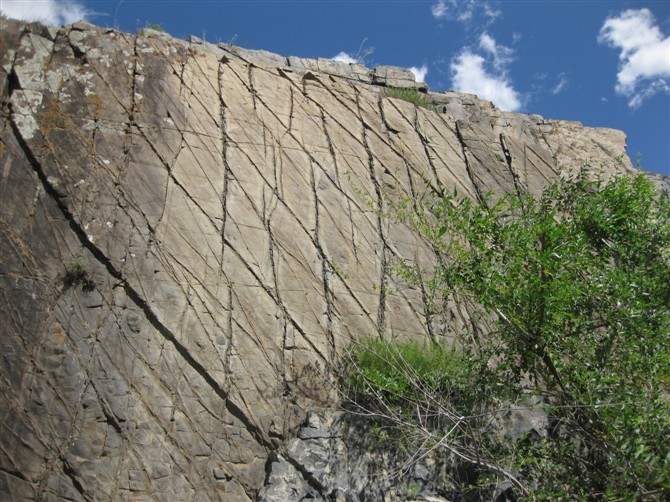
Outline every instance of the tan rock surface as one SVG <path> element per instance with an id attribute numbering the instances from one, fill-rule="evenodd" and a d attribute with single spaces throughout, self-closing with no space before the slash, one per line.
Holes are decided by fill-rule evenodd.
<path id="1" fill-rule="evenodd" d="M 629 169 L 623 133 L 500 111 L 472 96 L 450 93 L 435 95 L 436 112 L 383 96 L 371 76 L 403 78 L 403 72 L 327 64 L 324 60 L 277 59 L 273 54 L 184 42 L 159 33 L 135 36 L 80 23 L 57 30 L 8 22 L 1 32 L 2 138 L 0 146 L 1 249 L 0 424 L 0 494 L 11 499 L 252 500 L 264 483 L 266 461 L 294 432 L 308 409 L 331 406 L 337 399 L 327 382 L 338 353 L 352 339 L 362 335 L 425 336 L 422 292 L 396 281 L 389 269 L 395 258 L 430 260 L 430 252 L 410 229 L 377 216 L 385 194 L 419 196 L 427 178 L 474 197 L 526 187 L 537 192 L 561 170 L 575 169 L 586 159 L 597 165 L 621 156 Z M 65 279 L 78 268 L 94 283 L 92 288 Z"/>

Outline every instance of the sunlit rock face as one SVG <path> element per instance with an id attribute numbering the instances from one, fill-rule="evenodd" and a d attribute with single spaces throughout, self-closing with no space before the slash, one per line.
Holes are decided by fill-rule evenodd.
<path id="1" fill-rule="evenodd" d="M 390 337 L 448 336 L 468 321 L 467 310 L 454 304 L 443 318 L 426 321 L 426 289 L 401 282 L 391 271 L 395 262 L 407 259 L 430 267 L 432 250 L 407 227 L 383 216 L 389 200 L 420 197 L 429 182 L 473 198 L 525 189 L 537 193 L 561 172 L 577 169 L 585 160 L 629 170 L 624 133 L 501 111 L 471 95 L 427 93 L 435 108 L 430 110 L 383 96 L 384 85 L 401 85 L 426 91 L 406 70 L 390 67 L 372 69 L 325 60 L 311 60 L 177 39 L 151 30 L 141 37 L 80 23 L 57 29 L 2 20 L 0 59 L 2 96 L 0 159 L 0 331 L 0 492 L 3 499 L 142 500 L 246 500 L 270 493 L 265 466 L 292 453 L 287 447 L 310 410 L 338 406 L 335 376 L 339 355 L 353 338 L 377 334 Z M 296 459 L 290 459 L 297 476 L 302 474 Z"/>

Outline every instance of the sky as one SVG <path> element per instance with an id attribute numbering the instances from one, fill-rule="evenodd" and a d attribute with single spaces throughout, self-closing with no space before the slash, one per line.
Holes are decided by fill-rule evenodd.
<path id="1" fill-rule="evenodd" d="M 346 61 L 362 61 L 366 66 L 393 65 L 409 68 L 435 92 L 452 90 L 472 93 L 489 100 L 503 110 L 543 115 L 546 119 L 575 120 L 592 127 L 607 127 L 622 130 L 628 135 L 628 156 L 645 170 L 670 175 L 670 1 L 532 0 L 374 0 L 238 0 L 0 0 L 0 9 L 12 17 L 63 25 L 82 18 L 96 24 L 134 33 L 147 24 L 157 24 L 174 37 L 185 38 L 192 34 L 213 43 L 226 42 L 252 49 L 261 49 L 287 56 L 334 58 Z"/>

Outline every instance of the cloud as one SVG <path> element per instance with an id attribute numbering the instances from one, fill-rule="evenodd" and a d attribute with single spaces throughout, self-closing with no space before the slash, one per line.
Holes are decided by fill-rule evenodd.
<path id="1" fill-rule="evenodd" d="M 483 54 L 478 54 L 470 48 L 464 48 L 451 62 L 450 66 L 452 77 L 452 87 L 459 92 L 474 93 L 480 97 L 491 101 L 502 110 L 509 111 L 518 111 L 522 106 L 522 101 L 520 95 L 513 87 L 507 74 L 507 66 L 513 61 L 513 52 L 510 48 L 500 45 L 489 35 L 485 33 L 480 36 L 478 48 Z"/>
<path id="2" fill-rule="evenodd" d="M 72 23 L 79 20 L 85 19 L 92 14 L 81 2 L 66 0 L 62 1 L 52 0 L 31 1 L 21 0 L 3 0 L 0 9 L 4 13 L 9 17 L 26 21 L 39 21 L 49 25 L 62 25 Z"/>
<path id="3" fill-rule="evenodd" d="M 481 56 L 470 52 L 466 50 L 456 57 L 451 63 L 452 79 L 452 84 L 457 92 L 474 93 L 480 97 L 491 101 L 502 110 L 511 111 L 518 111 L 522 105 L 519 95 L 514 89 L 504 74 L 495 75 L 488 72 L 485 67 L 485 59 Z"/>
<path id="4" fill-rule="evenodd" d="M 420 67 L 412 67 L 408 68 L 414 75 L 417 82 L 425 82 L 425 78 L 428 73 L 428 68 L 425 64 Z"/>
<path id="5" fill-rule="evenodd" d="M 637 108 L 647 99 L 659 92 L 670 93 L 670 37 L 665 37 L 660 30 L 652 13 L 647 8 L 626 10 L 614 17 L 610 17 L 606 19 L 599 33 L 598 41 L 620 50 L 619 58 L 620 62 L 615 91 L 619 94 L 629 98 L 628 105 L 632 108 Z"/>
<path id="6" fill-rule="evenodd" d="M 343 51 L 342 51 L 332 58 L 333 60 L 342 62 L 350 64 L 354 64 L 358 63 L 358 61 L 347 53 Z"/>
<path id="7" fill-rule="evenodd" d="M 493 64 L 498 69 L 502 69 L 513 60 L 513 50 L 505 46 L 499 45 L 489 34 L 485 32 L 480 36 L 479 47 L 493 58 Z"/>
<path id="8" fill-rule="evenodd" d="M 476 47 L 465 47 L 450 62 L 452 88 L 459 92 L 473 93 L 492 102 L 501 109 L 509 111 L 518 111 L 522 106 L 521 97 L 513 87 L 507 73 L 507 68 L 512 61 L 514 52 L 511 48 L 498 44 L 493 37 L 485 31 L 502 13 L 493 7 L 494 2 L 481 0 L 439 0 L 430 7 L 434 19 L 461 22 L 465 28 L 481 32 Z"/>
<path id="9" fill-rule="evenodd" d="M 435 4 L 431 6 L 431 12 L 434 18 L 439 19 L 446 18 L 449 12 L 448 8 L 444 1 L 440 0 Z"/>
<path id="10" fill-rule="evenodd" d="M 569 82 L 569 80 L 565 74 L 566 73 L 560 73 L 558 77 L 559 81 L 554 87 L 551 91 L 552 95 L 556 95 L 563 91 L 565 89 Z"/>
<path id="11" fill-rule="evenodd" d="M 440 0 L 431 6 L 431 12 L 434 18 L 440 20 L 457 21 L 465 24 L 469 24 L 475 20 L 481 15 L 490 23 L 500 15 L 500 11 L 495 10 L 491 5 L 490 2 L 474 0 Z"/>

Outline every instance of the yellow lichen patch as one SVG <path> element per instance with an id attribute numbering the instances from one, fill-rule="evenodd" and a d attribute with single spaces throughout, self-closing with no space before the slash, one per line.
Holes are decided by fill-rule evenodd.
<path id="1" fill-rule="evenodd" d="M 61 111 L 58 99 L 51 99 L 40 121 L 40 129 L 45 137 L 48 137 L 53 129 L 61 129 L 65 126 L 63 123 L 67 116 Z"/>
<path id="2" fill-rule="evenodd" d="M 63 344 L 66 340 L 67 336 L 65 331 L 61 324 L 57 322 L 53 322 L 50 327 L 51 342 L 57 345 Z"/>

